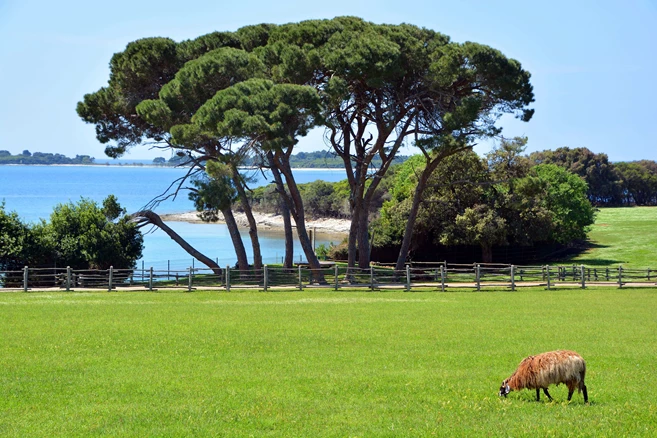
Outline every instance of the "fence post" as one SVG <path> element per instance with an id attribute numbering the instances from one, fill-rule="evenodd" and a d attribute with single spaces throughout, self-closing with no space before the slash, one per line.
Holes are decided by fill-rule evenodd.
<path id="1" fill-rule="evenodd" d="M 108 287 L 108 292 L 111 292 L 112 288 L 113 278 L 113 266 L 110 266 L 109 270 Z"/>
<path id="2" fill-rule="evenodd" d="M 551 287 L 550 278 L 550 266 L 548 265 L 547 264 L 546 269 L 547 284 L 547 288 L 549 291 Z"/>
<path id="3" fill-rule="evenodd" d="M 193 283 L 193 278 L 192 280 L 193 272 L 193 268 L 190 266 L 188 269 L 188 292 L 191 292 Z"/>
<path id="4" fill-rule="evenodd" d="M 406 290 L 410 292 L 411 282 L 410 267 L 407 263 L 406 268 Z"/>
<path id="5" fill-rule="evenodd" d="M 585 287 L 586 280 L 585 273 L 585 269 L 584 265 L 580 265 L 581 284 L 581 288 L 584 289 Z"/>
<path id="6" fill-rule="evenodd" d="M 650 281 L 651 279 L 651 269 L 648 269 L 647 272 L 647 280 Z"/>
<path id="7" fill-rule="evenodd" d="M 338 289 L 338 284 L 339 272 L 337 262 L 334 266 L 334 273 L 335 287 L 335 291 L 339 290 Z"/>
<path id="8" fill-rule="evenodd" d="M 512 264 L 510 268 L 511 284 L 511 290 L 514 291 L 515 291 L 515 266 L 513 265 Z"/>
<path id="9" fill-rule="evenodd" d="M 71 277 L 71 270 L 70 266 L 67 266 L 66 277 L 66 291 L 70 291 Z"/>
<path id="10" fill-rule="evenodd" d="M 266 292 L 268 289 L 268 266 L 265 264 L 263 267 L 263 277 L 264 291 Z"/>
<path id="11" fill-rule="evenodd" d="M 302 268 L 300 263 L 298 266 L 298 272 L 299 286 L 299 290 L 303 290 L 302 277 Z"/>
<path id="12" fill-rule="evenodd" d="M 480 266 L 481 265 L 477 264 L 475 266 L 476 285 L 476 290 L 479 291 L 480 291 Z"/>
<path id="13" fill-rule="evenodd" d="M 23 278 L 23 288 L 26 293 L 28 289 L 28 266 L 26 266 L 24 267 Z"/>
<path id="14" fill-rule="evenodd" d="M 440 268 L 440 273 L 441 287 L 441 291 L 444 292 L 445 290 L 445 266 L 441 265 Z"/>
<path id="15" fill-rule="evenodd" d="M 151 266 L 149 270 L 149 291 L 152 291 L 153 289 L 153 267 Z"/>
<path id="16" fill-rule="evenodd" d="M 230 290 L 230 266 L 227 265 L 225 270 L 226 276 L 226 291 L 229 292 Z"/>
<path id="17" fill-rule="evenodd" d="M 374 290 L 374 273 L 373 266 L 370 266 L 370 289 L 373 290 Z"/>
<path id="18" fill-rule="evenodd" d="M 167 260 L 167 282 L 170 278 L 170 260 Z"/>
<path id="19" fill-rule="evenodd" d="M 618 272 L 618 280 L 619 288 L 622 288 L 622 265 L 619 265 Z"/>

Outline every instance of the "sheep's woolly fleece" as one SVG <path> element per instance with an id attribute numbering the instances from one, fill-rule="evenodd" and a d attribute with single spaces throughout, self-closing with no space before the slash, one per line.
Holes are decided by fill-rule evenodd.
<path id="1" fill-rule="evenodd" d="M 570 391 L 576 388 L 581 391 L 581 382 L 583 381 L 586 369 L 585 363 L 582 357 L 574 351 L 560 350 L 527 357 L 521 362 L 516 370 L 505 382 L 512 390 L 546 388 L 551 384 L 558 384 L 563 383 L 567 385 Z"/>

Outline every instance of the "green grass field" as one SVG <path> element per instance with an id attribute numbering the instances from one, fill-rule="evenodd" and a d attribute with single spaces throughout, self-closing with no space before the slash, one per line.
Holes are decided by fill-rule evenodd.
<path id="1" fill-rule="evenodd" d="M 588 289 L 423 293 L 384 292 L 188 293 L 0 293 L 0 437 L 49 436 L 435 436 L 654 436 L 657 432 L 657 402 L 654 389 L 657 378 L 657 289 Z M 535 402 L 533 390 L 513 393 L 506 400 L 496 396 L 500 384 L 526 355 L 561 348 L 575 349 L 587 359 L 590 405 L 584 405 L 580 393 L 568 405 L 566 387 L 550 388 L 555 402 Z"/>
<path id="2" fill-rule="evenodd" d="M 657 207 L 633 207 L 631 208 L 605 208 L 600 210 L 590 233 L 589 238 L 594 247 L 571 260 L 575 263 L 591 266 L 615 266 L 622 265 L 626 268 L 652 268 L 657 269 Z"/>

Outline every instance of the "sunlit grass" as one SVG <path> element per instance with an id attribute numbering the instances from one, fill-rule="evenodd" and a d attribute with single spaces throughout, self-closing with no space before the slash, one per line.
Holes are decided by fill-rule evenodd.
<path id="1" fill-rule="evenodd" d="M 589 239 L 594 247 L 575 257 L 572 261 L 579 264 L 603 266 L 615 266 L 622 265 L 626 268 L 657 268 L 657 207 L 632 207 L 628 208 L 604 208 L 599 211 L 596 220 L 589 235 Z"/>
<path id="2" fill-rule="evenodd" d="M 653 395 L 657 372 L 654 361 L 657 351 L 657 290 L 590 289 L 548 290 L 539 289 L 510 292 L 404 292 L 142 293 L 0 293 L 0 436 L 445 436 L 518 436 L 522 435 L 651 436 L 657 432 L 657 403 Z M 587 382 L 591 404 L 587 407 L 578 393 L 568 405 L 564 386 L 551 390 L 555 403 L 533 402 L 534 392 L 512 393 L 507 400 L 496 396 L 499 385 L 526 355 L 561 348 L 577 350 L 588 362 Z"/>

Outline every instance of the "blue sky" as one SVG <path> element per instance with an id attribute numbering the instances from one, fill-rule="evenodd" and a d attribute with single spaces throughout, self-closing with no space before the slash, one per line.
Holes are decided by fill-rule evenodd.
<path id="1" fill-rule="evenodd" d="M 142 37 L 165 36 L 179 41 L 217 30 L 231 31 L 248 24 L 294 22 L 306 19 L 353 15 L 378 23 L 409 23 L 439 31 L 459 42 L 472 41 L 487 44 L 520 61 L 531 74 L 536 97 L 534 118 L 527 124 L 510 118 L 501 120 L 505 136 L 525 135 L 529 137 L 528 151 L 552 149 L 562 146 L 583 147 L 607 154 L 612 161 L 647 159 L 657 160 L 657 144 L 653 130 L 657 117 L 657 89 L 652 82 L 657 70 L 657 0 L 532 2 L 522 1 L 382 1 L 334 0 L 330 2 L 288 1 L 138 1 L 114 0 L 110 2 L 74 1 L 0 0 L 0 148 L 16 153 L 24 150 L 63 153 L 67 155 L 86 154 L 104 159 L 103 146 L 96 140 L 93 126 L 83 123 L 75 113 L 75 105 L 84 95 L 105 85 L 109 76 L 108 63 L 113 53 L 122 51 L 129 42 Z M 299 150 L 324 150 L 321 133 L 314 133 L 302 141 Z M 126 158 L 143 159 L 162 155 L 143 147 L 133 148 Z M 476 148 L 481 153 L 490 148 L 490 143 L 483 143 Z"/>

